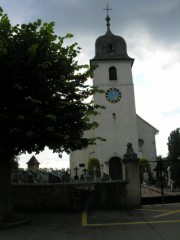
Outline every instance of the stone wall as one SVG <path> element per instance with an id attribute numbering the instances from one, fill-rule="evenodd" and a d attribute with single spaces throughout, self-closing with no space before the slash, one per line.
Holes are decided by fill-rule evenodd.
<path id="1" fill-rule="evenodd" d="M 93 208 L 116 209 L 121 209 L 126 207 L 127 196 L 126 191 L 127 182 L 123 181 L 107 181 L 109 182 L 89 183 L 70 183 L 66 184 L 61 183 L 53 184 L 12 184 L 12 191 L 14 207 L 15 209 L 28 210 L 79 210 Z"/>

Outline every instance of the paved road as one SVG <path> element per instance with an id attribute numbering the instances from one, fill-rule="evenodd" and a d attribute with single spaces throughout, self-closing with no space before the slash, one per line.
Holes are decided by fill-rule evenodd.
<path id="1" fill-rule="evenodd" d="M 155 206 L 144 207 L 141 209 L 137 209 L 126 211 L 99 211 L 87 211 L 75 213 L 50 212 L 26 213 L 32 220 L 31 224 L 12 229 L 2 230 L 0 232 L 0 240 L 55 240 L 59 239 L 66 240 L 136 240 L 180 240 L 180 204 L 175 205 Z"/>

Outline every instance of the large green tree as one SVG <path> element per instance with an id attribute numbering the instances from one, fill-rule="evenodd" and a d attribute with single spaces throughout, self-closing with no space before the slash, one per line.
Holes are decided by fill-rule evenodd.
<path id="1" fill-rule="evenodd" d="M 169 154 L 168 154 L 171 160 L 173 161 L 178 160 L 178 159 L 180 156 L 180 128 L 177 128 L 177 129 L 171 132 L 169 137 L 168 138 L 168 148 Z"/>
<path id="2" fill-rule="evenodd" d="M 65 47 L 64 40 L 72 36 L 68 33 L 66 37 L 60 37 L 54 34 L 54 23 L 42 23 L 40 19 L 32 23 L 12 26 L 7 15 L 0 8 L 0 221 L 9 218 L 12 212 L 12 208 L 10 192 L 10 165 L 11 159 L 20 154 L 26 152 L 34 152 L 38 153 L 43 150 L 47 146 L 55 152 L 67 152 L 85 147 L 89 144 L 93 144 L 95 139 L 87 139 L 84 135 L 84 131 L 88 130 L 97 126 L 97 124 L 89 121 L 90 114 L 95 114 L 98 107 L 86 101 L 97 90 L 86 85 L 86 81 L 93 71 L 86 66 L 78 64 L 77 57 L 80 49 L 76 43 Z"/>
<path id="3" fill-rule="evenodd" d="M 172 166 L 172 176 L 175 181 L 175 185 L 176 183 L 179 187 L 180 185 L 180 128 L 175 129 L 177 130 L 173 130 L 168 138 L 168 152 L 169 150 L 168 157 L 169 161 L 170 159 L 170 163 Z"/>

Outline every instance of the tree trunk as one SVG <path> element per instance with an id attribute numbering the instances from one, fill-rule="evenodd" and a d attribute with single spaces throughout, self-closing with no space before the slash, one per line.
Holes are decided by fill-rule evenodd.
<path id="1" fill-rule="evenodd" d="M 11 180 L 10 176 L 11 172 L 10 165 L 10 157 L 6 155 L 7 156 L 3 156 L 0 151 L 0 222 L 4 222 L 11 218 L 12 216 L 12 205 L 11 186 Z"/>

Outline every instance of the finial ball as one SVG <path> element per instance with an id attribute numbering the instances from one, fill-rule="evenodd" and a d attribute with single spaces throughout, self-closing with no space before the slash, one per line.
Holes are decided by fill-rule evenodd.
<path id="1" fill-rule="evenodd" d="M 108 22 L 110 21 L 110 17 L 108 15 L 106 18 L 107 23 Z"/>
<path id="2" fill-rule="evenodd" d="M 127 147 L 129 148 L 132 148 L 132 143 L 127 143 Z"/>

